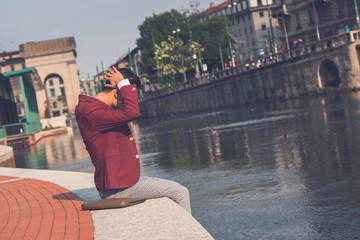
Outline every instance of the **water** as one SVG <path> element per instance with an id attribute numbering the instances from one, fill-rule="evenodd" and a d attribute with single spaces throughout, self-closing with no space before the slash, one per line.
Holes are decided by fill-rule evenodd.
<path id="1" fill-rule="evenodd" d="M 220 110 L 208 113 L 199 113 L 181 117 L 138 122 L 132 125 L 142 163 L 142 171 L 144 175 L 160 177 L 177 181 L 189 188 L 191 196 L 193 215 L 216 239 L 345 239 L 360 239 L 360 229 L 360 94 L 356 93 L 334 94 L 322 97 L 311 97 L 299 100 L 272 102 Z M 65 134 L 46 138 L 33 147 L 15 152 L 16 167 L 42 168 L 88 172 L 94 171 L 76 127 L 72 135 Z"/>

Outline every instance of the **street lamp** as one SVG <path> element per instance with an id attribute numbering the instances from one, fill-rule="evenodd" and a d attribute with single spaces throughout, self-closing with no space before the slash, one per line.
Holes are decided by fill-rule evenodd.
<path id="1" fill-rule="evenodd" d="M 181 66 L 183 71 L 184 81 L 185 82 L 187 81 L 185 69 L 184 71 L 184 64 L 182 56 L 181 49 L 178 42 L 178 34 L 180 31 L 180 29 L 177 25 L 177 29 L 172 31 L 173 34 L 176 34 L 177 46 L 178 46 L 180 61 L 181 59 Z"/>
<path id="2" fill-rule="evenodd" d="M 230 53 L 231 58 L 232 66 L 235 67 L 235 62 L 234 55 L 231 42 L 229 29 L 227 24 L 226 15 L 225 13 L 225 21 L 227 34 L 229 47 Z M 237 5 L 237 3 L 232 0 L 229 0 L 228 3 L 228 8 L 230 9 L 230 13 L 232 20 L 234 23 L 235 24 L 233 12 L 233 6 Z"/>
<path id="3" fill-rule="evenodd" d="M 289 44 L 288 36 L 286 27 L 285 20 L 283 17 L 277 17 L 279 20 L 280 18 L 283 24 L 283 27 L 286 41 L 288 54 L 289 56 L 289 58 L 291 58 L 291 54 Z"/>
<path id="4" fill-rule="evenodd" d="M 268 0 L 266 0 L 268 14 L 270 26 L 271 32 L 271 37 L 272 47 L 274 48 L 274 52 L 276 55 L 277 51 L 277 48 L 276 39 L 275 39 L 273 27 L 272 22 L 272 18 L 268 2 Z"/>
<path id="5" fill-rule="evenodd" d="M 321 49 L 321 43 L 319 29 L 318 23 L 316 10 L 314 0 L 312 0 L 313 14 L 314 14 L 315 22 L 316 30 L 317 34 L 317 38 L 319 46 L 320 51 Z"/>
<path id="6" fill-rule="evenodd" d="M 360 18 L 359 20 L 359 15 L 357 3 L 357 0 L 354 0 L 354 4 L 356 19 L 356 21 L 358 29 L 360 29 L 360 24 L 359 22 Z"/>

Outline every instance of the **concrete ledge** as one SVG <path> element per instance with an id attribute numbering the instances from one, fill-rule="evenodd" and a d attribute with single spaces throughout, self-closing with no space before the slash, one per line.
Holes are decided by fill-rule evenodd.
<path id="1" fill-rule="evenodd" d="M 37 132 L 30 134 L 29 135 L 29 145 L 32 145 L 36 143 L 42 139 L 42 138 L 59 134 L 67 133 L 68 131 L 66 127 L 61 127 L 63 128 L 58 128 L 51 130 L 41 130 Z"/>
<path id="2" fill-rule="evenodd" d="M 8 146 L 4 146 L 0 145 L 0 167 L 15 167 L 15 163 L 14 158 L 13 148 Z"/>
<path id="3" fill-rule="evenodd" d="M 91 211 L 91 214 L 94 226 L 94 231 L 95 239 L 125 239 L 158 240 L 162 239 L 181 240 L 201 240 L 214 239 L 190 214 L 168 198 L 156 199 L 148 200 L 144 203 L 127 208 L 103 210 Z M 84 201 L 91 201 L 100 199 L 93 182 L 93 174 L 87 173 L 60 171 L 11 168 L 4 168 L 0 167 L 0 175 L 27 178 L 32 178 L 52 182 L 61 186 L 71 191 Z"/>

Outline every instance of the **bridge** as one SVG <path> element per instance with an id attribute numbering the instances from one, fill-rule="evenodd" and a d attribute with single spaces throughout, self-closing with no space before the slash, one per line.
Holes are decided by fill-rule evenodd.
<path id="1" fill-rule="evenodd" d="M 258 102 L 274 98 L 287 99 L 309 94 L 320 94 L 330 89 L 360 89 L 360 30 L 356 30 L 323 39 L 319 42 L 313 42 L 288 51 L 280 52 L 272 56 L 266 56 L 246 62 L 239 66 L 208 74 L 198 78 L 153 92 L 145 94 L 139 98 L 142 115 L 149 117 L 207 110 L 244 104 L 252 102 Z"/>

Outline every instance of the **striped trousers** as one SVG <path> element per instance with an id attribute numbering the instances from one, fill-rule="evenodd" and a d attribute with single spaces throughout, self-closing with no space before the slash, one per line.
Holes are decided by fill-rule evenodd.
<path id="1" fill-rule="evenodd" d="M 158 198 L 167 197 L 174 201 L 191 214 L 191 209 L 189 192 L 187 188 L 174 181 L 164 179 L 149 177 L 141 177 L 139 181 L 134 185 L 128 188 L 122 189 L 113 189 L 107 190 L 103 192 L 99 192 L 99 194 L 102 199 L 111 198 L 140 198 L 151 199 Z"/>

